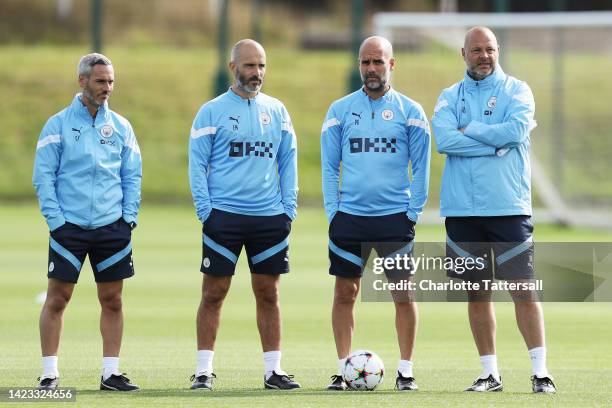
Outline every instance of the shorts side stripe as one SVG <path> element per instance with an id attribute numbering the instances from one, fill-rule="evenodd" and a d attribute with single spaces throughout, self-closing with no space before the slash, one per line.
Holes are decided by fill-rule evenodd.
<path id="1" fill-rule="evenodd" d="M 50 245 L 52 249 L 64 258 L 74 266 L 77 271 L 80 271 L 82 266 L 81 262 L 69 251 L 52 238 L 50 238 Z"/>
<path id="2" fill-rule="evenodd" d="M 97 271 L 100 272 L 114 265 L 124 258 L 124 257 L 128 255 L 132 249 L 130 242 L 124 249 L 120 251 L 103 261 L 97 264 L 96 267 Z"/>
<path id="3" fill-rule="evenodd" d="M 362 264 L 361 258 L 349 252 L 342 249 L 337 246 L 330 240 L 329 241 L 329 249 L 334 253 L 340 257 L 360 267 L 360 268 L 363 267 L 363 262 Z"/>
<path id="4" fill-rule="evenodd" d="M 209 237 L 203 233 L 203 243 L 235 264 L 237 263 L 238 257 L 232 252 L 228 249 L 217 243 Z"/>
<path id="5" fill-rule="evenodd" d="M 478 258 L 474 256 L 465 250 L 461 248 L 447 236 L 447 243 L 456 254 L 463 258 L 470 259 L 475 259 Z M 484 262 L 484 266 L 487 267 L 489 262 L 485 260 Z"/>
<path id="6" fill-rule="evenodd" d="M 286 238 L 279 243 L 260 253 L 252 257 L 251 260 L 252 264 L 256 264 L 269 258 L 282 250 L 287 247 L 289 242 L 288 238 Z"/>
<path id="7" fill-rule="evenodd" d="M 533 238 L 531 235 L 528 239 L 511 249 L 496 257 L 496 264 L 500 265 L 506 262 L 529 249 L 533 243 Z"/>
<path id="8" fill-rule="evenodd" d="M 412 251 L 414 244 L 415 243 L 412 241 L 408 243 L 408 244 L 394 252 L 386 256 L 386 258 L 393 258 L 397 255 L 403 256 L 404 255 L 409 255 Z"/>

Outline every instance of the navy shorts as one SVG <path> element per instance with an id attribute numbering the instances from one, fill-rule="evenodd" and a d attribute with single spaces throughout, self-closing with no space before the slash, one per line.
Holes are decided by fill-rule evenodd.
<path id="1" fill-rule="evenodd" d="M 82 265 L 88 255 L 96 282 L 108 282 L 120 280 L 134 276 L 134 271 L 132 258 L 131 237 L 131 228 L 126 221 L 121 218 L 112 223 L 92 230 L 87 230 L 68 222 L 50 233 L 48 277 L 74 283 L 78 281 L 79 276 Z"/>
<path id="2" fill-rule="evenodd" d="M 205 274 L 216 276 L 230 276 L 234 274 L 237 261 L 244 245 L 251 273 L 260 274 L 276 275 L 289 272 L 288 248 L 288 238 L 291 228 L 291 219 L 285 214 L 269 216 L 252 216 L 233 213 L 216 209 L 213 209 L 209 217 L 203 224 L 203 240 L 202 259 L 200 271 Z"/>
<path id="3" fill-rule="evenodd" d="M 454 269 L 447 269 L 447 276 L 475 282 L 494 278 L 504 280 L 534 279 L 534 267 L 533 263 L 534 249 L 532 234 L 533 226 L 530 215 L 516 215 L 514 216 L 463 217 L 447 217 L 445 221 L 447 236 L 447 256 L 464 263 L 467 258 L 475 259 L 480 258 L 479 267 L 469 270 L 463 266 L 459 269 L 456 262 Z"/>
<path id="4" fill-rule="evenodd" d="M 362 277 L 363 269 L 372 249 L 376 250 L 380 257 L 389 255 L 393 253 L 400 253 L 410 255 L 412 251 L 412 243 L 415 235 L 414 224 L 407 216 L 405 212 L 382 216 L 364 216 L 354 215 L 338 211 L 333 218 L 329 226 L 329 257 L 330 261 L 329 274 L 342 277 L 351 278 Z M 399 275 L 406 276 L 406 271 L 397 271 Z M 390 271 L 385 271 L 386 276 L 390 279 Z M 362 254 L 362 246 L 366 243 Z"/>

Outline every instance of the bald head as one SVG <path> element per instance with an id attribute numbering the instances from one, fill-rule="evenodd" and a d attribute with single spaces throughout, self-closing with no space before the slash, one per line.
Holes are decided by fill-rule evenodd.
<path id="1" fill-rule="evenodd" d="M 372 36 L 365 39 L 360 46 L 359 51 L 360 57 L 364 51 L 367 50 L 377 49 L 382 51 L 384 56 L 388 58 L 393 58 L 393 51 L 391 43 L 385 38 L 381 36 Z"/>
<path id="2" fill-rule="evenodd" d="M 469 48 L 469 45 L 473 42 L 478 42 L 489 41 L 497 46 L 497 40 L 495 34 L 488 27 L 480 26 L 473 27 L 466 33 L 464 41 L 464 48 Z"/>
<path id="3" fill-rule="evenodd" d="M 464 46 L 461 51 L 467 68 L 468 74 L 474 79 L 480 81 L 493 73 L 497 66 L 497 62 L 499 54 L 499 47 L 495 35 L 489 28 L 481 26 L 477 26 L 470 29 L 465 36 Z"/>
<path id="4" fill-rule="evenodd" d="M 244 39 L 239 41 L 233 46 L 231 51 L 230 62 L 238 64 L 243 54 L 252 54 L 256 53 L 261 54 L 265 59 L 265 50 L 261 44 L 251 39 Z"/>

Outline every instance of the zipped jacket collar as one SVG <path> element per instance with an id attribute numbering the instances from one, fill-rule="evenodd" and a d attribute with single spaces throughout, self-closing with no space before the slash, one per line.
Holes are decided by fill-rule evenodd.
<path id="1" fill-rule="evenodd" d="M 77 93 L 74 98 L 70 106 L 71 109 L 89 120 L 94 120 L 90 113 L 86 105 L 82 101 L 82 93 Z M 109 110 L 108 105 L 108 101 L 105 101 L 103 105 L 99 107 L 96 117 L 96 121 L 102 118 L 106 119 Z"/>
<path id="2" fill-rule="evenodd" d="M 498 64 L 495 70 L 488 76 L 482 80 L 478 81 L 474 79 L 468 74 L 467 69 L 464 75 L 464 84 L 467 89 L 471 89 L 475 88 L 486 89 L 493 87 L 498 81 L 502 81 L 506 79 L 506 75 L 499 64 Z"/>

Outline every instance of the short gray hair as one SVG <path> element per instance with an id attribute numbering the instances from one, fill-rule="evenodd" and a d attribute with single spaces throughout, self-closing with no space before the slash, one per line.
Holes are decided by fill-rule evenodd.
<path id="1" fill-rule="evenodd" d="M 79 76 L 81 75 L 89 77 L 91 73 L 93 66 L 98 65 L 112 66 L 112 62 L 109 58 L 102 54 L 96 53 L 92 53 L 81 57 L 77 67 L 77 72 Z"/>

